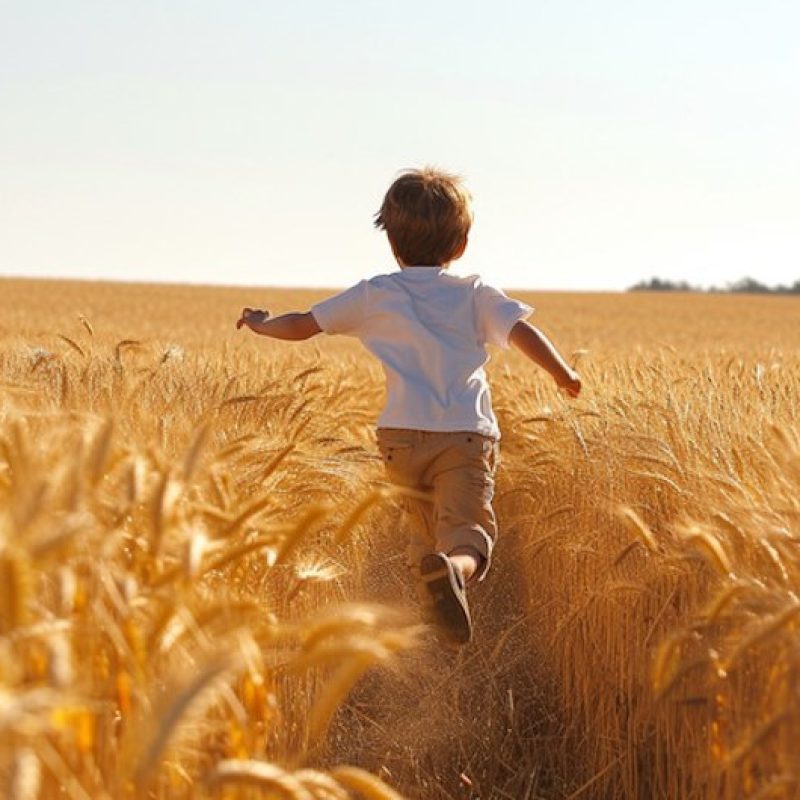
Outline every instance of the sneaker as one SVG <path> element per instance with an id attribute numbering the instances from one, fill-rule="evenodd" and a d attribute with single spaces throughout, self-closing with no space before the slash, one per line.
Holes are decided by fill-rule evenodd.
<path id="1" fill-rule="evenodd" d="M 444 553 L 432 553 L 423 557 L 420 566 L 421 577 L 433 606 L 435 616 L 442 629 L 455 641 L 462 644 L 467 643 L 472 637 L 472 624 L 462 575 Z"/>

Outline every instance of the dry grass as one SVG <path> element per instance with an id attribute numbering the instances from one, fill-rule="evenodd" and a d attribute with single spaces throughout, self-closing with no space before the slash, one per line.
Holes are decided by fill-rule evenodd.
<path id="1" fill-rule="evenodd" d="M 791 798 L 800 796 L 798 667 L 800 611 L 800 449 L 796 416 L 800 394 L 800 302 L 791 298 L 625 295 L 541 295 L 539 323 L 580 360 L 588 389 L 577 404 L 564 403 L 543 377 L 513 354 L 498 354 L 490 367 L 504 438 L 497 504 L 502 533 L 495 573 L 472 594 L 479 641 L 462 651 L 442 651 L 418 624 L 418 608 L 403 567 L 395 504 L 383 483 L 371 428 L 382 398 L 381 372 L 352 341 L 338 338 L 284 346 L 232 330 L 239 307 L 261 301 L 276 311 L 305 306 L 324 293 L 12 281 L 0 281 L 0 780 L 9 798 L 193 797 L 409 798 Z"/>

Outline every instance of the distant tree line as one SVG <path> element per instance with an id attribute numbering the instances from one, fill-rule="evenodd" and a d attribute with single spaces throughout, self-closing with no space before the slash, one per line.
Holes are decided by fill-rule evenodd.
<path id="1" fill-rule="evenodd" d="M 696 292 L 713 292 L 759 294 L 779 294 L 783 295 L 800 294 L 800 279 L 790 286 L 781 285 L 775 286 L 769 286 L 749 277 L 743 278 L 722 288 L 712 287 L 705 289 L 692 285 L 685 281 L 674 282 L 654 277 L 647 281 L 642 281 L 630 287 L 628 291 Z"/>

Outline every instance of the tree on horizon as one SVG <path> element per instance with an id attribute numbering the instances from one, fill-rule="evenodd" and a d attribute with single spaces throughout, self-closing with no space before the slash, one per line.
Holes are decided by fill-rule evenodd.
<path id="1" fill-rule="evenodd" d="M 754 294 L 800 294 L 800 278 L 790 286 L 779 285 L 771 287 L 753 278 L 748 276 L 728 284 L 723 288 L 713 286 L 706 289 L 692 285 L 685 281 L 672 281 L 654 277 L 649 280 L 640 282 L 630 287 L 626 291 L 649 291 L 713 293 Z"/>

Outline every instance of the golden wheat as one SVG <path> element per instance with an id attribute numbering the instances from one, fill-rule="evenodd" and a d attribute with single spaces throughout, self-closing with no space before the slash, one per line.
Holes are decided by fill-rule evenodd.
<path id="1" fill-rule="evenodd" d="M 283 345 L 233 331 L 235 314 L 259 294 L 255 290 L 0 281 L 0 783 L 9 797 L 40 798 L 257 796 L 393 798 L 397 792 L 422 800 L 472 795 L 487 798 L 693 798 L 797 797 L 800 720 L 797 597 L 800 593 L 800 458 L 796 413 L 800 403 L 800 308 L 794 298 L 558 294 L 539 298 L 541 323 L 581 365 L 586 395 L 570 405 L 516 353 L 498 354 L 489 367 L 504 435 L 496 499 L 501 536 L 492 573 L 471 595 L 478 641 L 460 653 L 442 649 L 424 628 L 403 561 L 398 499 L 428 494 L 386 486 L 371 431 L 383 394 L 381 370 L 347 338 Z M 308 306 L 322 292 L 279 292 L 267 303 L 274 312 Z"/>

